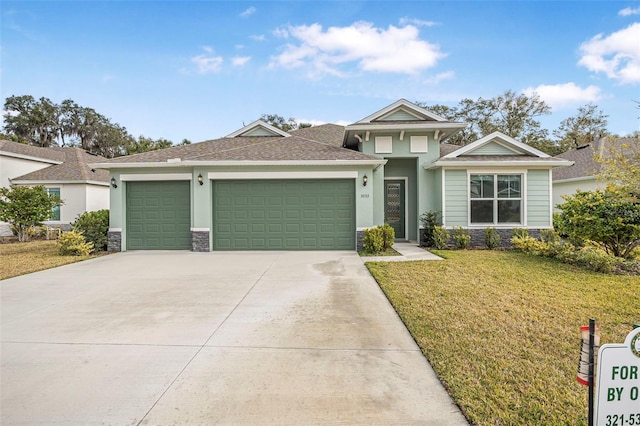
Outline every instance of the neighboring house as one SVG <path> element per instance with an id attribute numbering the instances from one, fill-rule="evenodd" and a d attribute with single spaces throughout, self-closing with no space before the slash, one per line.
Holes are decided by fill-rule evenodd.
<path id="1" fill-rule="evenodd" d="M 532 232 L 551 227 L 552 197 L 551 168 L 572 164 L 567 160 L 554 158 L 502 134 L 495 133 L 464 147 L 449 145 L 443 141 L 465 127 L 464 123 L 451 122 L 402 99 L 363 119 L 345 127 L 329 124 L 285 132 L 259 120 L 223 138 L 92 163 L 91 167 L 109 169 L 112 178 L 109 246 L 111 250 L 153 249 L 218 250 L 270 250 L 361 249 L 364 230 L 386 222 L 393 226 L 398 240 L 419 240 L 420 214 L 432 210 L 441 212 L 445 227 L 459 226 L 470 229 L 475 242 L 482 245 L 484 227 L 492 226 L 509 235 L 512 228 L 528 228 Z"/>
<path id="2" fill-rule="evenodd" d="M 103 157 L 92 155 L 79 148 L 67 147 L 60 147 L 42 148 L 4 140 L 0 140 L 0 186 L 7 187 L 14 185 L 34 186 L 43 185 L 49 193 L 59 195 L 64 203 L 52 211 L 52 218 L 44 224 L 66 228 L 81 213 L 109 208 L 109 173 L 105 170 L 93 170 L 88 166 L 88 162 L 105 161 Z M 12 235 L 9 224 L 0 221 L 0 236 Z"/>
<path id="3" fill-rule="evenodd" d="M 608 183 L 598 179 L 598 175 L 602 168 L 601 164 L 596 161 L 597 154 L 606 156 L 608 149 L 612 146 L 617 150 L 624 150 L 626 146 L 639 143 L 638 138 L 622 138 L 614 139 L 610 137 L 604 137 L 590 144 L 587 144 L 558 155 L 557 157 L 572 161 L 573 165 L 554 170 L 553 175 L 553 205 L 555 210 L 558 211 L 556 206 L 564 202 L 563 196 L 568 195 L 573 195 L 577 190 L 586 191 L 591 191 L 603 188 Z"/>

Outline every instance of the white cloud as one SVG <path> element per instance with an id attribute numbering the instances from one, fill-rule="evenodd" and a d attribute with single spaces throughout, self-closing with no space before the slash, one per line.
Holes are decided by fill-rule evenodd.
<path id="1" fill-rule="evenodd" d="M 596 86 L 591 85 L 585 88 L 581 88 L 571 81 L 570 83 L 551 85 L 540 85 L 536 87 L 531 87 L 525 88 L 522 92 L 528 96 L 532 96 L 536 92 L 540 98 L 552 107 L 557 108 L 593 102 L 601 99 L 600 88 Z"/>
<path id="2" fill-rule="evenodd" d="M 623 29 L 606 36 L 599 34 L 580 46 L 582 56 L 578 63 L 593 72 L 603 72 L 610 78 L 618 81 L 622 84 L 640 83 L 640 43 L 640 22 L 636 22 Z"/>
<path id="3" fill-rule="evenodd" d="M 626 7 L 628 8 L 623 9 L 618 12 L 618 15 L 623 16 L 640 15 L 640 7 L 636 8 Z"/>
<path id="4" fill-rule="evenodd" d="M 441 81 L 453 79 L 455 78 L 455 72 L 453 71 L 447 71 L 428 78 L 424 81 L 425 84 L 436 85 L 440 83 Z"/>
<path id="5" fill-rule="evenodd" d="M 289 36 L 289 32 L 284 28 L 277 28 L 272 31 L 272 34 L 277 38 L 287 39 Z"/>
<path id="6" fill-rule="evenodd" d="M 263 35 L 250 35 L 249 38 L 256 41 L 263 41 L 265 40 L 265 36 Z"/>
<path id="7" fill-rule="evenodd" d="M 256 12 L 257 10 L 256 8 L 252 6 L 240 13 L 240 16 L 244 18 L 248 17 Z"/>
<path id="8" fill-rule="evenodd" d="M 218 72 L 221 70 L 223 59 L 221 56 L 213 56 L 213 48 L 204 45 L 203 50 L 206 52 L 191 58 L 191 61 L 196 64 L 197 68 L 197 72 L 201 74 L 205 74 Z"/>
<path id="9" fill-rule="evenodd" d="M 446 55 L 440 51 L 439 46 L 420 39 L 418 29 L 411 24 L 400 28 L 390 25 L 387 29 L 377 28 L 367 22 L 357 22 L 347 27 L 330 27 L 324 31 L 320 24 L 297 26 L 291 26 L 284 30 L 280 29 L 273 33 L 281 37 L 287 37 L 298 40 L 298 44 L 288 43 L 281 54 L 271 58 L 270 67 L 294 68 L 307 67 L 309 76 L 317 77 L 327 74 L 342 76 L 347 74 L 343 68 L 348 64 L 356 64 L 360 71 L 415 74 L 425 69 L 435 66 L 438 61 Z"/>
<path id="10" fill-rule="evenodd" d="M 414 18 L 404 17 L 399 19 L 399 23 L 402 27 L 403 26 L 410 24 L 418 26 L 424 26 L 429 27 L 433 26 L 438 25 L 438 23 L 434 21 L 427 21 Z"/>
<path id="11" fill-rule="evenodd" d="M 326 121 L 314 119 L 297 118 L 294 120 L 298 123 L 305 123 L 310 124 L 313 126 L 317 126 L 329 123 Z M 352 121 L 340 120 L 330 123 L 342 126 L 346 126 L 353 123 Z"/>
<path id="12" fill-rule="evenodd" d="M 251 60 L 251 58 L 250 56 L 246 56 L 244 57 L 234 57 L 231 59 L 233 66 L 237 66 L 236 67 L 245 65 L 245 64 Z"/>

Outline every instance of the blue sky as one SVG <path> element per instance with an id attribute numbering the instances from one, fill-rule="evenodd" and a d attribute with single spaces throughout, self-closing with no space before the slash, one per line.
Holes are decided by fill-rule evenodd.
<path id="1" fill-rule="evenodd" d="M 194 142 L 225 136 L 267 113 L 308 122 L 347 124 L 358 120 L 399 99 L 456 105 L 461 98 L 493 97 L 509 89 L 526 93 L 536 92 L 553 107 L 553 114 L 542 121 L 551 131 L 565 118 L 575 114 L 578 107 L 592 101 L 609 115 L 609 130 L 622 135 L 640 129 L 640 112 L 633 101 L 640 101 L 640 2 L 636 1 L 445 1 L 308 2 L 126 1 L 13 2 L 3 0 L 1 12 L 1 99 L 14 95 L 46 96 L 56 103 L 69 98 L 84 106 L 91 107 L 125 127 L 135 136 L 164 137 L 179 143 L 184 137 Z"/>

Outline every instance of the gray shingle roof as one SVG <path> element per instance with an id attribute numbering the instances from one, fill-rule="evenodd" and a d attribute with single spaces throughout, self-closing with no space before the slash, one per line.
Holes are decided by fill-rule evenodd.
<path id="1" fill-rule="evenodd" d="M 379 160 L 379 158 L 341 147 L 343 127 L 331 124 L 296 130 L 290 132 L 291 136 L 286 137 L 274 136 L 261 136 L 224 138 L 186 145 L 179 146 L 101 161 L 101 163 L 131 163 L 164 162 L 171 159 L 179 158 L 183 161 L 191 160 L 196 161 L 280 161 L 363 160 Z"/>
<path id="2" fill-rule="evenodd" d="M 613 144 L 616 148 L 620 149 L 623 145 L 640 144 L 640 139 L 635 138 L 621 138 L 613 140 L 610 138 L 603 138 L 591 144 L 585 145 L 577 149 L 573 149 L 564 153 L 557 155 L 557 157 L 569 160 L 574 161 L 574 165 L 554 170 L 553 179 L 555 181 L 593 176 L 597 175 L 601 170 L 601 165 L 596 161 L 594 157 L 596 153 L 601 153 L 606 155 L 607 144 Z"/>
<path id="3" fill-rule="evenodd" d="M 50 148 L 45 148 L 4 140 L 0 140 L 0 151 L 21 155 L 59 162 L 64 161 L 65 157 L 63 153 L 54 150 Z"/>
<path id="4" fill-rule="evenodd" d="M 106 160 L 104 157 L 90 154 L 80 148 L 74 147 L 54 147 L 40 149 L 49 150 L 56 156 L 63 159 L 64 163 L 54 165 L 17 177 L 12 177 L 11 181 L 93 181 L 108 182 L 110 173 L 106 170 L 95 170 L 94 172 L 88 164 L 90 162 L 100 162 Z"/>

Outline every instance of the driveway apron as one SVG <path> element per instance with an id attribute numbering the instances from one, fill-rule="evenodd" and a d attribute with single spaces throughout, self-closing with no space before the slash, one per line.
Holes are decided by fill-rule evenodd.
<path id="1" fill-rule="evenodd" d="M 5 424 L 328 424 L 395 424 L 464 425 L 465 421 L 357 254 L 347 251 L 319 252 L 219 252 L 207 253 L 146 251 L 121 253 L 1 281 L 1 320 L 0 423 Z"/>

